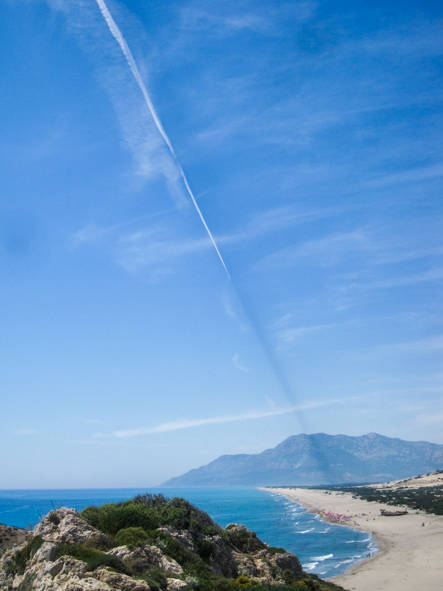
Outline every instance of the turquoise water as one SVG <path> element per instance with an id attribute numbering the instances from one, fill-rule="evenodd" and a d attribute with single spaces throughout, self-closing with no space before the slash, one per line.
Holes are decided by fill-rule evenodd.
<path id="1" fill-rule="evenodd" d="M 272 492 L 249 488 L 184 488 L 170 489 L 152 488 L 145 489 L 8 490 L 0 491 L 0 523 L 24 528 L 35 524 L 54 507 L 66 506 L 80 510 L 87 505 L 121 501 L 146 492 L 163 493 L 168 497 L 181 496 L 211 515 L 213 519 L 223 527 L 232 522 L 243 524 L 257 533 L 260 538 L 272 546 L 282 547 L 298 556 L 305 570 L 326 578 L 343 574 L 354 564 L 377 551 L 372 536 L 345 526 L 332 525 L 323 521 L 316 515 L 307 513 L 302 506 Z"/>

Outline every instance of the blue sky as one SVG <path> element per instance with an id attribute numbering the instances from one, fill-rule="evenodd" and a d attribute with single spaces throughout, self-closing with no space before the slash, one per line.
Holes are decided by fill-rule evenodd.
<path id="1" fill-rule="evenodd" d="M 257 453 L 299 432 L 358 435 L 373 432 L 404 439 L 443 443 L 442 184 L 442 6 L 436 2 L 339 2 L 231 1 L 73 0 L 0 0 L 0 26 L 2 97 L 0 105 L 1 200 L 0 205 L 1 364 L 1 488 L 153 486 L 224 454 Z"/>

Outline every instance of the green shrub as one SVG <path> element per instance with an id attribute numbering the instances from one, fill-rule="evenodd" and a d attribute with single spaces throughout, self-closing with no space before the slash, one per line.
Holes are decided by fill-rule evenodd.
<path id="1" fill-rule="evenodd" d="M 149 537 L 147 533 L 140 527 L 128 527 L 130 528 L 121 529 L 116 533 L 115 539 L 118 545 L 125 545 L 131 548 L 144 545 L 148 543 Z"/>
<path id="2" fill-rule="evenodd" d="M 212 525 L 208 525 L 201 528 L 201 533 L 205 535 L 213 537 L 215 536 L 219 536 L 224 537 L 224 531 L 221 527 L 216 524 Z"/>
<path id="3" fill-rule="evenodd" d="M 101 533 L 94 535 L 89 538 L 83 542 L 83 548 L 90 548 L 99 550 L 106 551 L 110 550 L 118 545 L 115 539 L 111 536 Z"/>
<path id="4" fill-rule="evenodd" d="M 285 569 L 283 572 L 282 577 L 286 584 L 288 584 L 288 585 L 295 582 L 296 581 L 296 577 L 294 573 L 289 569 Z"/>
<path id="5" fill-rule="evenodd" d="M 255 586 L 259 583 L 256 581 L 245 576 L 240 576 L 234 581 L 236 585 L 238 588 L 243 589 L 246 587 Z"/>
<path id="6" fill-rule="evenodd" d="M 199 556 L 206 562 L 209 562 L 210 558 L 213 556 L 214 550 L 213 544 L 209 541 L 205 540 L 201 540 L 196 543 L 197 548 Z"/>
<path id="7" fill-rule="evenodd" d="M 140 578 L 148 583 L 152 591 L 161 591 L 167 589 L 167 579 L 164 572 L 158 568 L 153 568 L 147 572 Z"/>
<path id="8" fill-rule="evenodd" d="M 147 494 L 138 496 L 130 500 L 115 504 L 107 504 L 100 507 L 89 506 L 80 513 L 92 526 L 104 533 L 112 535 L 116 535 L 119 530 L 134 527 L 140 527 L 146 531 L 154 530 L 161 526 L 171 526 L 176 529 L 187 529 L 194 536 L 199 535 L 203 528 L 210 528 L 209 531 L 220 534 L 221 530 L 206 513 L 193 506 L 187 500 L 180 498 L 168 499 L 162 495 Z"/>
<path id="9" fill-rule="evenodd" d="M 268 549 L 268 553 L 272 555 L 286 553 L 286 550 L 282 548 L 276 547 L 269 547 Z"/>

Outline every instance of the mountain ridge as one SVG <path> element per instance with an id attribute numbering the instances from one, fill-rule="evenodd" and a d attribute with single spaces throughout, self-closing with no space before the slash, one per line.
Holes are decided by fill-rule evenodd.
<path id="1" fill-rule="evenodd" d="M 273 448 L 267 449 L 258 454 L 243 454 L 223 455 L 204 466 L 191 470 L 180 476 L 169 479 L 162 486 L 218 486 L 305 485 L 338 484 L 381 482 L 409 477 L 443 468 L 443 445 L 422 441 L 412 442 L 371 433 L 360 436 L 330 435 L 323 433 L 315 434 L 300 434 L 291 436 Z"/>

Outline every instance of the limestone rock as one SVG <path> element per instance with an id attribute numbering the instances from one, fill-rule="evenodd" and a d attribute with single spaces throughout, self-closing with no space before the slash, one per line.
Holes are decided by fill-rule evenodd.
<path id="1" fill-rule="evenodd" d="M 216 575 L 228 578 L 236 578 L 238 575 L 238 565 L 236 560 L 235 560 L 233 551 L 220 536 L 215 536 L 211 538 L 205 536 L 205 540 L 212 542 L 212 554 L 210 562 L 211 569 Z"/>
<path id="2" fill-rule="evenodd" d="M 86 564 L 66 555 L 54 562 L 48 562 L 33 560 L 31 564 L 22 576 L 15 576 L 12 587 L 8 588 L 12 591 L 20 591 L 24 588 L 34 591 L 110 591 L 109 587 L 105 584 L 93 579 L 88 576 Z"/>
<path id="3" fill-rule="evenodd" d="M 129 548 L 125 546 L 121 546 L 113 549 L 106 554 L 115 556 L 127 562 L 137 570 L 156 567 L 175 575 L 181 575 L 183 572 L 183 568 L 173 559 L 164 555 L 160 549 L 155 546 L 146 545 L 136 548 Z"/>
<path id="4" fill-rule="evenodd" d="M 98 569 L 91 574 L 91 576 L 107 585 L 112 589 L 120 591 L 150 591 L 150 586 L 144 581 L 140 580 L 136 580 L 124 574 L 111 572 L 105 569 Z"/>
<path id="5" fill-rule="evenodd" d="M 34 536 L 40 535 L 46 541 L 60 543 L 81 543 L 93 535 L 99 535 L 99 532 L 80 516 L 76 510 L 64 507 L 50 512 L 34 529 Z"/>
<path id="6" fill-rule="evenodd" d="M 187 587 L 187 583 L 184 581 L 179 579 L 171 578 L 167 578 L 167 591 L 180 591 L 180 589 L 185 589 L 183 588 Z"/>
<path id="7" fill-rule="evenodd" d="M 176 541 L 186 550 L 192 552 L 196 551 L 195 545 L 190 532 L 186 530 L 177 530 L 170 526 L 157 528 L 157 531 L 161 532 L 169 536 Z"/>
<path id="8" fill-rule="evenodd" d="M 294 580 L 301 580 L 303 577 L 302 567 L 298 559 L 295 555 L 288 552 L 273 554 L 269 549 L 265 549 L 253 554 L 248 555 L 241 553 L 234 552 L 234 558 L 236 562 L 239 575 L 246 576 L 254 579 L 262 583 L 270 584 L 274 583 L 284 583 L 283 574 L 285 570 L 290 570 L 294 575 Z"/>
<path id="9" fill-rule="evenodd" d="M 51 562 L 54 561 L 57 555 L 57 544 L 50 542 L 44 542 L 40 548 L 34 556 L 33 560 L 36 562 L 42 562 L 47 561 Z"/>
<path id="10" fill-rule="evenodd" d="M 288 569 L 292 571 L 297 579 L 301 579 L 303 575 L 302 567 L 299 560 L 296 555 L 288 552 L 282 553 L 277 553 L 267 558 L 271 566 L 275 566 L 283 572 Z"/>

